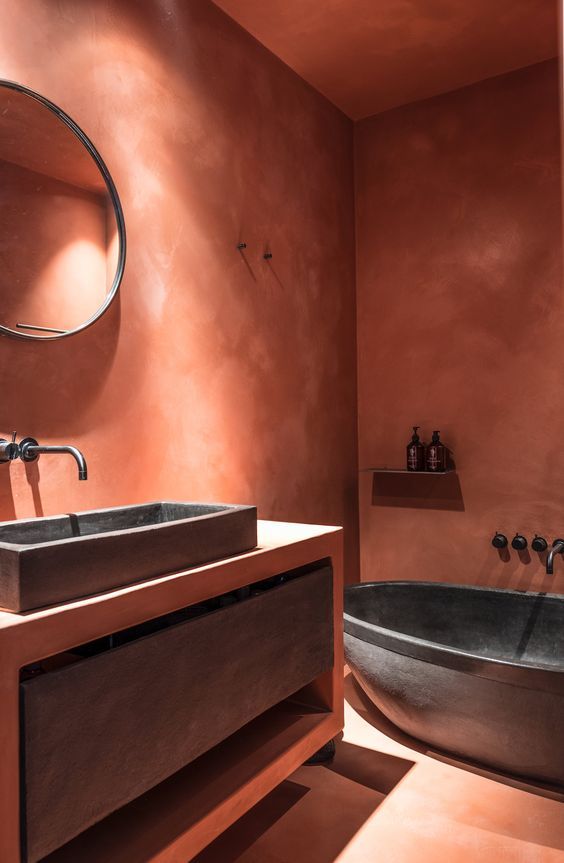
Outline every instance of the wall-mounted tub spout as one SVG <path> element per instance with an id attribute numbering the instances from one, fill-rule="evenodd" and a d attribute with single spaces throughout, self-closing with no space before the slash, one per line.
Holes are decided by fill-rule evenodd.
<path id="1" fill-rule="evenodd" d="M 546 570 L 547 574 L 553 574 L 553 563 L 555 555 L 564 553 L 564 539 L 555 539 L 552 546 L 547 556 L 546 563 Z"/>

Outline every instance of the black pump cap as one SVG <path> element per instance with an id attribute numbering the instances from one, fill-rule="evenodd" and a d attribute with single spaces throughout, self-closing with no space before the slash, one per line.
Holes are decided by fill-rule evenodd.
<path id="1" fill-rule="evenodd" d="M 421 442 L 417 432 L 420 427 L 421 426 L 413 426 L 413 433 L 411 442 L 416 444 Z"/>
<path id="2" fill-rule="evenodd" d="M 432 444 L 436 444 L 440 442 L 440 430 L 434 430 L 432 434 Z"/>

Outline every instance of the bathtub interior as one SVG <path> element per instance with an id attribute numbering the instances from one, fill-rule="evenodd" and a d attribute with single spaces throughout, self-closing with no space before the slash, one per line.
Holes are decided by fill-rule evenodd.
<path id="1" fill-rule="evenodd" d="M 376 627 L 475 655 L 504 661 L 552 667 L 564 670 L 564 597 L 544 594 L 527 594 L 516 591 L 476 588 L 418 582 L 382 582 L 356 585 L 346 590 L 345 603 L 346 615 Z"/>

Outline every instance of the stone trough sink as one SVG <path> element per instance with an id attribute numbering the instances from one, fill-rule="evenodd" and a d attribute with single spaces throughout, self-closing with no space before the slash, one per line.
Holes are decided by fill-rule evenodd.
<path id="1" fill-rule="evenodd" d="M 257 546 L 257 507 L 207 503 L 158 501 L 151 503 L 0 523 L 0 606 L 9 611 L 20 612 L 118 588 L 136 582 L 248 551 Z"/>

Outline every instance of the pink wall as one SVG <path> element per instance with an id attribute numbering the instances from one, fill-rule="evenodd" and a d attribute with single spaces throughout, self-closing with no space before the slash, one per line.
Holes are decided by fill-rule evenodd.
<path id="1" fill-rule="evenodd" d="M 360 497 L 362 579 L 414 578 L 564 591 L 564 564 L 557 559 L 554 579 L 547 579 L 536 553 L 522 559 L 514 551 L 505 563 L 489 543 L 496 528 L 511 537 L 518 529 L 530 538 L 536 531 L 550 538 L 564 535 L 563 481 L 564 477 L 564 307 L 561 274 L 560 163 L 558 67 L 554 60 L 365 120 L 356 127 L 357 286 L 359 374 L 359 458 L 361 467 L 403 465 L 410 426 L 421 424 L 427 434 L 439 427 L 455 453 L 459 476 L 435 479 L 399 478 L 374 486 L 370 472 L 361 474 Z"/>
<path id="2" fill-rule="evenodd" d="M 103 320 L 83 335 L 59 342 L 39 345 L 0 340 L 3 389 L 0 404 L 0 431 L 77 444 L 89 458 L 89 482 L 78 484 L 73 460 L 42 456 L 37 466 L 0 466 L 0 516 L 6 518 L 161 498 L 257 502 L 261 517 L 346 524 L 348 578 L 354 578 L 357 553 L 356 518 L 356 382 L 352 146 L 352 123 L 206 0 L 180 4 L 85 0 L 27 0 L 6 0 L 0 37 L 0 74 L 36 89 L 61 105 L 90 135 L 110 167 L 122 199 L 128 232 L 128 260 L 119 302 Z M 244 257 L 234 247 L 240 239 L 249 243 Z M 261 258 L 267 245 L 274 254 L 270 265 Z"/>

